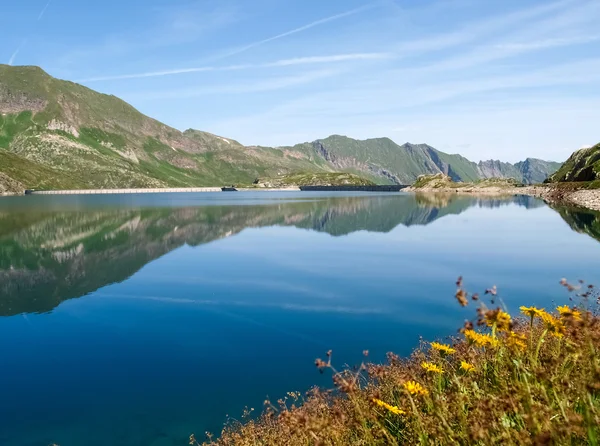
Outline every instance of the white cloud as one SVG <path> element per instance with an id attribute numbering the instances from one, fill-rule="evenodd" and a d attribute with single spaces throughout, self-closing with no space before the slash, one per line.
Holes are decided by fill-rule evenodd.
<path id="1" fill-rule="evenodd" d="M 248 44 L 232 51 L 228 52 L 220 57 L 228 57 L 239 54 L 273 41 L 281 39 L 310 29 L 331 22 L 366 11 L 366 10 L 374 8 L 375 4 L 370 4 L 322 19 L 317 20 L 302 26 L 280 34 Z"/>
<path id="2" fill-rule="evenodd" d="M 524 42 L 500 44 L 495 45 L 495 48 L 505 50 L 521 52 L 522 51 L 528 51 L 567 46 L 591 43 L 600 40 L 600 35 L 595 35 L 593 36 L 584 36 L 565 38 L 554 38 L 528 42 Z"/>
<path id="3" fill-rule="evenodd" d="M 317 56 L 289 59 L 283 59 L 278 61 L 259 64 L 249 64 L 222 66 L 212 66 L 189 68 L 176 69 L 119 75 L 94 77 L 77 81 L 84 83 L 101 81 L 135 79 L 168 76 L 172 75 L 218 71 L 234 71 L 248 69 L 254 69 L 303 65 L 335 63 L 351 61 L 361 61 L 389 59 L 394 56 L 388 53 L 352 53 L 348 54 L 340 54 L 324 56 Z"/>
<path id="4" fill-rule="evenodd" d="M 394 57 L 394 55 L 390 53 L 375 52 L 373 53 L 362 53 L 342 54 L 327 56 L 315 56 L 298 58 L 286 59 L 262 65 L 268 67 L 277 67 L 309 64 L 330 63 L 360 60 L 377 60 L 390 59 Z"/>
<path id="5" fill-rule="evenodd" d="M 558 1 L 520 10 L 486 19 L 479 19 L 474 22 L 466 24 L 465 26 L 458 30 L 437 35 L 424 39 L 419 39 L 400 43 L 395 50 L 401 54 L 408 54 L 437 51 L 457 46 L 482 39 L 495 33 L 505 31 L 523 23 L 527 23 L 531 20 L 541 17 L 558 10 L 563 10 L 580 0 L 561 0 Z"/>
<path id="6" fill-rule="evenodd" d="M 8 62 L 8 65 L 13 65 L 20 50 L 20 48 L 16 48 L 18 49 L 14 51 L 10 58 Z"/>
<path id="7" fill-rule="evenodd" d="M 162 91 L 137 93 L 128 96 L 130 99 L 143 100 L 157 100 L 181 98 L 187 98 L 210 95 L 223 94 L 241 94 L 263 92 L 279 90 L 310 83 L 322 79 L 334 76 L 340 73 L 338 70 L 319 70 L 317 71 L 312 71 L 297 75 L 265 78 L 252 83 L 248 82 L 233 84 L 214 85 L 206 87 L 197 87 L 167 90 Z"/>
<path id="8" fill-rule="evenodd" d="M 53 0 L 48 0 L 44 7 L 38 16 L 37 20 L 39 21 L 42 20 L 43 17 L 45 13 L 50 5 L 52 1 Z"/>
<path id="9" fill-rule="evenodd" d="M 19 46 L 17 48 L 12 54 L 8 62 L 8 65 L 13 65 L 19 53 L 24 46 L 27 42 L 27 40 L 23 40 Z"/>

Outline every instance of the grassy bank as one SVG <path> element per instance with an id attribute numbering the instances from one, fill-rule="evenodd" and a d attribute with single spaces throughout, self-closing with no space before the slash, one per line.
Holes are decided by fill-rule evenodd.
<path id="1" fill-rule="evenodd" d="M 365 363 L 353 370 L 335 371 L 331 353 L 323 360 L 316 360 L 320 372 L 333 372 L 334 389 L 329 391 L 315 389 L 304 396 L 293 393 L 274 404 L 266 401 L 266 409 L 261 418 L 228 424 L 218 439 L 208 445 L 272 445 L 479 444 L 596 445 L 600 443 L 600 319 L 595 311 L 598 294 L 592 285 L 560 283 L 571 292 L 577 305 L 559 307 L 553 310 L 521 307 L 521 315 L 515 319 L 498 307 L 500 300 L 494 287 L 480 296 L 467 294 L 459 278 L 456 299 L 461 306 L 474 305 L 478 308 L 474 319 L 466 323 L 451 344 L 424 342 L 407 360 L 390 353 L 385 365 Z M 200 444 L 193 435 L 189 444 Z"/>

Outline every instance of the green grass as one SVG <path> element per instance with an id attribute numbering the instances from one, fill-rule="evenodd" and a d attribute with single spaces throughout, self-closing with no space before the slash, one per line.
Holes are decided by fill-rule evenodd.
<path id="1" fill-rule="evenodd" d="M 79 131 L 80 135 L 79 140 L 83 143 L 99 149 L 104 149 L 108 145 L 120 150 L 125 149 L 127 142 L 123 135 L 107 132 L 97 128 L 81 128 Z"/>
<path id="2" fill-rule="evenodd" d="M 32 113 L 28 111 L 24 111 L 24 112 L 17 114 L 0 115 L 0 148 L 8 149 L 15 137 L 28 131 L 32 127 L 36 127 L 32 120 Z"/>
<path id="3" fill-rule="evenodd" d="M 590 148 L 580 150 L 574 153 L 561 167 L 556 173 L 549 178 L 548 182 L 556 183 L 563 182 L 588 182 L 600 180 L 600 144 Z"/>
<path id="4" fill-rule="evenodd" d="M 25 184 L 27 188 L 34 189 L 76 189 L 85 185 L 83 183 L 67 174 L 49 168 L 30 161 L 19 156 L 4 150 L 0 150 L 0 171 L 6 174 L 15 180 Z"/>
<path id="5" fill-rule="evenodd" d="M 326 172 L 320 173 L 298 173 L 272 178 L 260 178 L 256 180 L 257 184 L 273 187 L 308 186 L 340 186 L 344 185 L 357 186 L 372 186 L 376 184 L 369 180 L 354 174 L 348 173 Z"/>
<path id="6" fill-rule="evenodd" d="M 226 424 L 219 438 L 206 444 L 218 446 L 288 445 L 299 446 L 320 444 L 333 446 L 358 445 L 553 445 L 600 445 L 600 360 L 597 353 L 600 348 L 600 318 L 596 301 L 599 295 L 594 287 L 585 287 L 585 296 L 572 296 L 580 304 L 548 310 L 521 307 L 522 317 L 513 317 L 497 306 L 492 293 L 472 295 L 464 290 L 459 278 L 456 299 L 462 307 L 475 300 L 476 309 L 472 322 L 467 322 L 449 344 L 424 342 L 406 359 L 390 353 L 385 364 L 369 363 L 367 351 L 364 363 L 352 369 L 335 370 L 335 351 L 314 362 L 318 369 L 333 374 L 334 390 L 314 389 L 306 394 L 290 392 L 276 403 L 266 402 L 264 414 L 258 420 L 246 412 L 240 422 L 235 419 Z M 193 434 L 189 444 L 200 445 Z M 574 288 L 564 280 L 565 289 Z"/>

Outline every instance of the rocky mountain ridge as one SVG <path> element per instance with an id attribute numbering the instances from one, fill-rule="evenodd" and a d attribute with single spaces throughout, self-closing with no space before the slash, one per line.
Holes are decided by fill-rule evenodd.
<path id="1" fill-rule="evenodd" d="M 542 181 L 549 172 L 551 163 L 534 160 L 540 171 L 534 174 L 524 167 L 489 169 L 481 167 L 461 156 L 444 153 L 426 144 L 397 144 L 388 138 L 378 138 L 361 141 L 338 135 L 294 146 L 276 147 L 245 146 L 232 139 L 192 129 L 182 132 L 145 115 L 117 97 L 99 93 L 78 84 L 53 78 L 38 67 L 14 67 L 0 64 L 0 193 L 21 193 L 24 189 L 119 188 L 219 186 L 230 184 L 250 184 L 257 178 L 274 178 L 285 175 L 304 173 L 330 173 L 341 172 L 356 174 L 376 183 L 385 184 L 395 183 L 410 184 L 421 174 L 445 173 L 457 181 L 472 181 L 490 175 L 516 175 L 519 181 Z"/>

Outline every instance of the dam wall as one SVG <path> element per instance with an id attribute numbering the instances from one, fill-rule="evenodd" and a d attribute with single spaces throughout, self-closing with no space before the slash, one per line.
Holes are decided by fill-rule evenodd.
<path id="1" fill-rule="evenodd" d="M 343 191 L 356 192 L 360 191 L 375 192 L 397 192 L 409 186 L 399 185 L 382 185 L 380 186 L 304 186 L 284 188 L 246 188 L 224 187 L 208 187 L 186 188 L 152 188 L 120 189 L 93 189 L 71 190 L 26 190 L 24 195 L 88 195 L 111 194 L 136 194 L 159 193 L 179 193 L 226 192 L 263 191 L 267 192 L 280 191 Z"/>
<path id="2" fill-rule="evenodd" d="M 198 188 L 147 188 L 125 189 L 94 189 L 72 190 L 26 190 L 24 195 L 86 195 L 109 194 L 130 194 L 153 193 L 170 193 L 193 192 L 221 192 L 226 188 L 214 187 L 202 187 Z"/>

